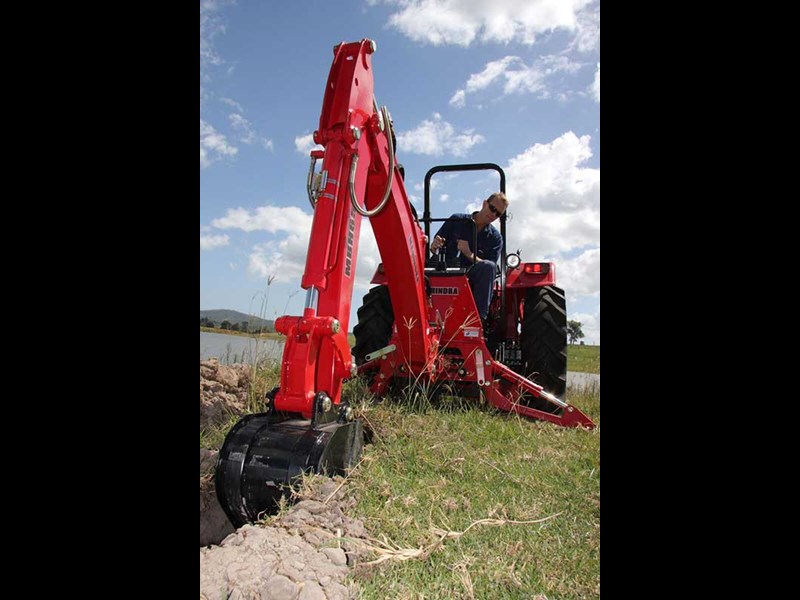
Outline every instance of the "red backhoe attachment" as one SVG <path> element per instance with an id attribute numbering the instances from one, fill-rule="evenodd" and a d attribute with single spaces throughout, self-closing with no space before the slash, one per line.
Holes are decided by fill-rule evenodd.
<path id="1" fill-rule="evenodd" d="M 594 427 L 588 417 L 539 385 L 496 361 L 488 346 L 464 273 L 434 273 L 426 262 L 428 235 L 422 230 L 406 194 L 402 172 L 395 160 L 391 118 L 385 106 L 379 109 L 374 98 L 371 58 L 377 45 L 366 38 L 358 42 L 337 44 L 327 82 L 319 125 L 312 137 L 325 151 L 312 151 L 306 190 L 314 212 L 306 264 L 301 284 L 307 293 L 303 316 L 282 316 L 275 321 L 276 330 L 285 335 L 280 386 L 269 393 L 269 412 L 246 416 L 228 433 L 219 455 L 215 481 L 218 500 L 236 527 L 270 512 L 293 479 L 302 472 L 343 473 L 357 462 L 363 443 L 363 428 L 341 396 L 343 381 L 359 372 L 372 378 L 372 391 L 383 394 L 392 380 L 434 385 L 449 383 L 467 395 L 483 394 L 498 409 L 567 426 Z M 362 215 L 370 218 L 382 261 L 382 283 L 367 295 L 355 331 L 357 344 L 351 355 L 347 337 Z M 380 318 L 362 320 L 372 309 L 381 311 Z M 501 284 L 503 302 L 506 262 L 503 256 Z M 510 352 L 514 345 L 497 347 Z"/>

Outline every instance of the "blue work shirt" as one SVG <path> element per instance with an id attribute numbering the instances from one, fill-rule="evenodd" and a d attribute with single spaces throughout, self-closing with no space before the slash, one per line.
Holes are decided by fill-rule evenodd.
<path id="1" fill-rule="evenodd" d="M 477 214 L 477 210 L 471 214 L 465 213 L 459 213 L 451 215 L 450 219 L 467 219 L 446 221 L 435 235 L 445 238 L 445 256 L 449 259 L 454 257 L 458 254 L 457 239 L 467 239 L 471 252 L 481 259 L 497 263 L 502 247 L 502 236 L 492 224 L 487 225 L 477 233 L 477 252 L 473 246 L 473 226 L 478 227 L 472 220 L 472 216 Z M 473 263 L 462 254 L 460 258 L 462 267 L 467 267 Z"/>

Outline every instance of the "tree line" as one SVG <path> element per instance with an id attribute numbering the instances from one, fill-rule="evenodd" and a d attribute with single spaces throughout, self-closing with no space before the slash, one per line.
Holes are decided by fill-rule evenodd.
<path id="1" fill-rule="evenodd" d="M 200 317 L 200 326 L 247 333 L 261 333 L 274 331 L 274 327 L 267 324 L 258 325 L 247 321 L 235 322 L 233 323 L 227 320 L 224 320 L 219 324 L 212 320 L 206 317 Z"/>

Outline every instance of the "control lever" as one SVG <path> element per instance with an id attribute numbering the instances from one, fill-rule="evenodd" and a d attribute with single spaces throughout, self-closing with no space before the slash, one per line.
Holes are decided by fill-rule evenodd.
<path id="1" fill-rule="evenodd" d="M 446 261 L 444 249 L 444 245 L 442 247 L 434 251 L 437 256 L 437 260 L 436 269 L 438 271 L 446 271 Z"/>

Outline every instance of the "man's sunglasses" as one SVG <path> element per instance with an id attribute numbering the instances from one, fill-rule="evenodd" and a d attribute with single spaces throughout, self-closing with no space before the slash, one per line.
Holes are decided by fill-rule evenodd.
<path id="1" fill-rule="evenodd" d="M 495 216 L 499 217 L 503 214 L 495 208 L 490 202 L 486 202 L 490 210 Z"/>

